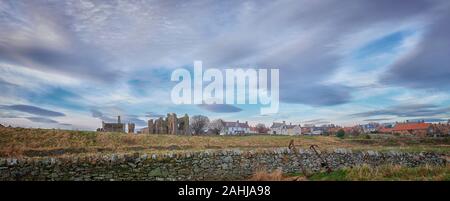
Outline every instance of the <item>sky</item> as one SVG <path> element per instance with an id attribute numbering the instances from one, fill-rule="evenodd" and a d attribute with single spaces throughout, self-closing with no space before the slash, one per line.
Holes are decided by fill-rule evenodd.
<path id="1" fill-rule="evenodd" d="M 338 0 L 226 1 L 183 1 L 83 0 L 75 1 L 53 0 L 19 1 L 0 0 L 0 124 L 29 127 L 93 130 L 101 126 L 101 121 L 114 122 L 119 114 L 125 122 L 134 122 L 138 128 L 144 127 L 149 118 L 157 118 L 171 112 L 181 115 L 205 115 L 212 119 L 220 118 L 229 121 L 247 121 L 251 124 L 262 123 L 268 125 L 275 121 L 284 121 L 296 124 L 325 124 L 332 123 L 346 126 L 371 122 L 390 122 L 411 119 L 425 119 L 431 121 L 447 121 L 450 117 L 450 0 L 412 0 L 406 1 L 374 0 Z M 260 115 L 259 105 L 174 105 L 170 99 L 170 91 L 176 83 L 170 80 L 171 73 L 178 68 L 192 69 L 194 60 L 201 60 L 204 68 L 278 68 L 280 72 L 280 106 L 278 114 Z"/>

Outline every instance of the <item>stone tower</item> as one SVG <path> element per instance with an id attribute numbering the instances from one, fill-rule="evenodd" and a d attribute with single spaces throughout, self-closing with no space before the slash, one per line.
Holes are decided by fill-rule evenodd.
<path id="1" fill-rule="evenodd" d="M 127 127 L 128 125 L 128 133 L 134 133 L 135 128 L 135 124 L 133 123 L 128 123 Z"/>

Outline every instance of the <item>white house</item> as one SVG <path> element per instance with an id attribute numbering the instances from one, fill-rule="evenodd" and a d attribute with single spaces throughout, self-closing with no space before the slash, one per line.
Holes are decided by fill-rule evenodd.
<path id="1" fill-rule="evenodd" d="M 280 135 L 287 135 L 288 133 L 287 125 L 286 124 L 284 120 L 283 123 L 273 122 L 272 126 L 270 127 L 269 134 Z"/>
<path id="2" fill-rule="evenodd" d="M 269 134 L 280 135 L 301 135 L 302 131 L 301 130 L 301 126 L 299 125 L 292 125 L 292 123 L 291 123 L 288 125 L 287 125 L 284 120 L 283 123 L 280 123 L 274 122 L 270 128 L 269 133 Z"/>
<path id="3" fill-rule="evenodd" d="M 224 126 L 220 133 L 220 135 L 234 135 L 239 134 L 250 133 L 248 122 L 242 123 L 241 123 L 238 121 L 234 122 L 224 122 Z"/>
<path id="4" fill-rule="evenodd" d="M 291 125 L 287 125 L 287 134 L 290 135 L 300 135 L 302 134 L 301 127 L 300 125 L 295 125 L 289 124 Z"/>

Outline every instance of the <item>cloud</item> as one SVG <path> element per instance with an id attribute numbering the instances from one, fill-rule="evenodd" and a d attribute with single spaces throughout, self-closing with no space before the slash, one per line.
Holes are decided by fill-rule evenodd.
<path id="1" fill-rule="evenodd" d="M 421 121 L 428 122 L 448 122 L 446 121 L 450 120 L 450 117 L 446 119 L 440 118 L 421 118 L 408 120 L 408 121 L 413 122 L 417 122 Z"/>
<path id="2" fill-rule="evenodd" d="M 145 116 L 145 117 L 154 118 L 164 117 L 166 116 L 155 112 L 147 112 Z"/>
<path id="3" fill-rule="evenodd" d="M 5 0 L 0 2 L 0 72 L 1 105 L 21 104 L 55 106 L 76 113 L 94 108 L 98 111 L 91 111 L 93 117 L 109 122 L 116 122 L 115 116 L 120 114 L 124 122 L 128 119 L 143 125 L 146 114 L 135 116 L 140 111 L 154 111 L 155 106 L 161 106 L 163 111 L 174 106 L 162 97 L 169 97 L 170 72 L 175 68 L 192 66 L 192 60 L 202 60 L 205 68 L 280 68 L 280 100 L 287 105 L 286 110 L 307 105 L 318 109 L 323 106 L 332 113 L 350 113 L 347 111 L 336 111 L 340 105 L 351 107 L 360 92 L 372 95 L 369 106 L 378 106 L 386 97 L 373 97 L 374 89 L 357 87 L 366 84 L 380 85 L 381 90 L 401 86 L 403 91 L 413 91 L 427 89 L 437 89 L 447 92 L 449 80 L 448 55 L 449 29 L 447 25 L 450 18 L 448 13 L 449 3 L 445 1 L 413 0 L 407 2 L 383 0 L 350 0 L 343 2 L 328 0 L 315 1 L 303 0 L 257 1 L 223 1 L 213 3 L 209 1 L 95 1 L 91 0 L 77 1 L 43 1 L 21 2 Z M 228 112 L 236 118 L 243 118 L 242 109 L 231 105 L 199 105 L 201 109 L 218 113 Z M 408 112 L 404 114 L 400 111 L 373 111 L 374 114 L 417 115 L 431 114 L 440 108 L 426 108 L 425 111 Z M 411 39 L 408 35 L 400 37 L 394 33 L 411 33 L 417 41 L 407 48 L 398 48 Z M 371 65 L 361 62 L 350 61 L 358 50 L 362 52 L 357 59 L 374 61 Z M 289 118 L 296 115 L 283 116 L 284 110 L 279 113 L 265 118 Z M 330 84 L 339 71 L 344 78 Z M 119 107 L 120 111 L 112 111 L 104 108 Z M 391 54 L 388 60 L 378 54 Z M 193 112 L 197 110 L 189 108 L 182 112 Z M 369 68 L 380 73 L 365 72 Z M 379 61 L 393 60 L 387 64 Z M 353 73 L 358 72 L 364 76 L 358 76 Z"/>
<path id="4" fill-rule="evenodd" d="M 205 110 L 218 113 L 233 113 L 242 111 L 242 109 L 234 106 L 233 105 L 223 104 L 201 104 L 197 106 Z"/>
<path id="5" fill-rule="evenodd" d="M 415 49 L 392 65 L 389 70 L 381 77 L 381 81 L 387 84 L 404 86 L 412 88 L 427 89 L 435 89 L 448 91 L 450 88 L 450 58 L 447 53 L 450 52 L 450 28 L 448 24 L 450 20 L 450 15 L 448 11 L 448 6 L 436 11 L 437 16 L 435 21 L 431 23 Z"/>
<path id="6" fill-rule="evenodd" d="M 119 75 L 117 70 L 115 71 L 109 66 L 108 55 L 103 51 L 79 40 L 71 31 L 69 26 L 71 18 L 61 11 L 61 7 L 64 7 L 64 2 L 54 2 L 50 4 L 44 4 L 36 2 L 24 3 L 18 2 L 16 3 L 6 2 L 0 5 L 0 10 L 3 11 L 0 26 L 4 28 L 0 32 L 0 60 L 13 64 L 20 65 L 28 68 L 74 76 L 84 79 L 88 78 L 92 81 L 114 81 Z"/>
<path id="7" fill-rule="evenodd" d="M 414 104 L 410 105 L 399 105 L 390 107 L 386 109 L 374 110 L 366 112 L 356 113 L 349 116 L 356 117 L 370 117 L 375 116 L 390 115 L 400 117 L 419 117 L 423 116 L 424 117 L 437 115 L 448 114 L 450 113 L 450 107 L 439 107 L 435 105 L 431 104 Z"/>
<path id="8" fill-rule="evenodd" d="M 104 115 L 103 113 L 96 109 L 91 109 L 92 118 L 93 117 L 103 120 L 101 121 L 110 122 L 115 122 L 118 120 Z"/>
<path id="9" fill-rule="evenodd" d="M 140 119 L 138 115 L 134 115 L 124 114 L 126 115 L 121 115 L 121 122 L 124 123 L 134 123 L 138 126 L 146 126 L 147 124 L 147 122 L 141 119 Z M 96 109 L 91 109 L 92 118 L 93 117 L 94 117 L 106 122 L 117 122 L 117 119 L 112 117 L 114 115 L 106 115 L 102 112 Z"/>
<path id="10" fill-rule="evenodd" d="M 24 118 L 29 120 L 33 122 L 39 123 L 52 124 L 56 124 L 62 126 L 72 126 L 72 124 L 66 123 L 60 123 L 60 122 L 49 118 L 41 117 L 24 117 Z"/>
<path id="11" fill-rule="evenodd" d="M 336 85 L 332 86 L 322 85 L 306 85 L 308 86 L 288 87 L 281 87 L 280 91 L 280 95 L 281 101 L 292 103 L 301 103 L 310 105 L 315 106 L 328 106 L 342 104 L 350 101 L 351 99 L 350 88 L 348 87 Z"/>
<path id="12" fill-rule="evenodd" d="M 60 122 L 47 118 L 41 117 L 24 117 L 27 119 L 34 122 L 41 123 L 45 123 L 56 124 Z"/>
<path id="13" fill-rule="evenodd" d="M 374 118 L 370 119 L 364 119 L 364 121 L 369 122 L 374 122 L 383 121 L 392 120 L 392 118 Z"/>
<path id="14" fill-rule="evenodd" d="M 304 121 L 304 123 L 309 124 L 329 124 L 330 122 L 330 121 L 323 119 L 311 119 L 313 120 L 308 120 Z"/>
<path id="15" fill-rule="evenodd" d="M 10 110 L 28 113 L 31 114 L 42 116 L 55 117 L 66 116 L 63 113 L 49 110 L 34 106 L 28 105 L 8 105 L 10 106 L 2 105 L 4 106 L 0 106 L 0 109 Z"/>
<path id="16" fill-rule="evenodd" d="M 131 123 L 135 123 L 136 126 L 147 126 L 147 122 L 143 120 L 138 117 L 129 116 L 125 116 L 124 121 L 124 122 Z"/>

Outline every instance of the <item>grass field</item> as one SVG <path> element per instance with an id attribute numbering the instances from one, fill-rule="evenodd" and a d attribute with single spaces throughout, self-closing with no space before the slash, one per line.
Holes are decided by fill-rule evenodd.
<path id="1" fill-rule="evenodd" d="M 450 181 L 450 165 L 442 166 L 430 166 L 406 167 L 395 165 L 387 165 L 376 167 L 372 167 L 365 165 L 360 167 L 347 168 L 336 170 L 330 173 L 324 172 L 316 173 L 307 177 L 301 174 L 282 174 L 279 170 L 269 173 L 262 171 L 256 173 L 248 180 L 261 181 L 334 181 Z"/>
<path id="2" fill-rule="evenodd" d="M 105 133 L 86 131 L 73 131 L 50 129 L 3 128 L 0 128 L 0 156 L 54 156 L 76 154 L 114 153 L 125 152 L 179 152 L 189 150 L 218 149 L 240 148 L 241 149 L 261 149 L 279 147 L 287 147 L 291 139 L 293 139 L 297 147 L 307 148 L 314 143 L 319 146 L 320 150 L 332 150 L 336 148 L 345 148 L 355 150 L 374 150 L 385 151 L 392 150 L 417 152 L 422 151 L 430 151 L 446 153 L 450 153 L 450 138 L 430 139 L 425 139 L 409 137 L 381 136 L 374 136 L 369 139 L 365 136 L 355 137 L 349 137 L 342 139 L 332 136 L 277 136 L 263 135 L 241 136 L 196 136 L 129 134 L 115 133 Z"/>

